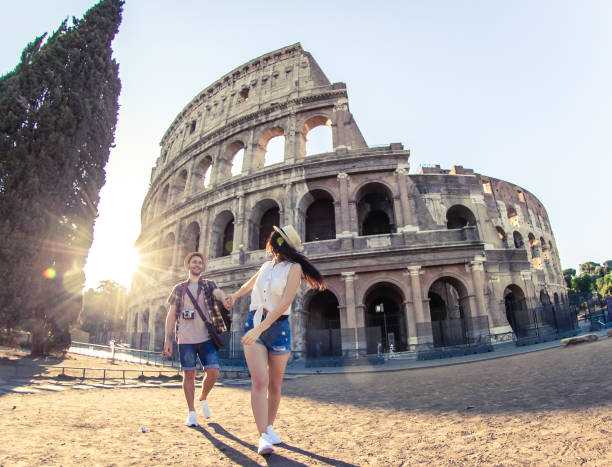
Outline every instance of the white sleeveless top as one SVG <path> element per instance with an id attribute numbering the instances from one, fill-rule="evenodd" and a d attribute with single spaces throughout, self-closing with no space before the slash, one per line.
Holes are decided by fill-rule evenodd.
<path id="1" fill-rule="evenodd" d="M 257 310 L 254 320 L 254 327 L 261 323 L 263 308 L 265 308 L 269 311 L 274 310 L 280 303 L 287 281 L 289 270 L 294 263 L 289 261 L 285 261 L 275 264 L 273 259 L 264 263 L 260 269 L 259 274 L 251 293 L 251 302 L 249 310 Z M 291 304 L 283 314 L 288 316 L 291 311 Z"/>

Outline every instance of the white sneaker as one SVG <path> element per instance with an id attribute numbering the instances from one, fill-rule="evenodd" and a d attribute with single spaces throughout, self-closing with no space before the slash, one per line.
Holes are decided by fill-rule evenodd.
<path id="1" fill-rule="evenodd" d="M 200 400 L 201 414 L 204 418 L 208 419 L 211 418 L 211 413 L 206 400 Z"/>
<path id="2" fill-rule="evenodd" d="M 264 455 L 272 453 L 274 450 L 274 448 L 268 437 L 265 433 L 262 433 L 259 440 L 258 453 L 259 454 Z"/>
<path id="3" fill-rule="evenodd" d="M 197 419 L 197 415 L 195 411 L 190 411 L 186 420 L 185 423 L 186 426 L 198 426 Z"/>
<path id="4" fill-rule="evenodd" d="M 275 432 L 272 425 L 267 426 L 267 432 L 268 438 L 271 443 L 271 444 L 276 445 L 281 443 L 281 439 L 279 437 Z"/>

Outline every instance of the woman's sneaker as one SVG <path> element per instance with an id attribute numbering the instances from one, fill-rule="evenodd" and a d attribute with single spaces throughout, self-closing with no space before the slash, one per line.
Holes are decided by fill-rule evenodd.
<path id="1" fill-rule="evenodd" d="M 186 420 L 185 423 L 186 426 L 198 426 L 197 420 L 197 416 L 195 411 L 190 411 Z"/>
<path id="2" fill-rule="evenodd" d="M 200 400 L 201 410 L 201 414 L 204 418 L 209 419 L 211 416 L 210 410 L 209 408 L 206 400 Z"/>
<path id="3" fill-rule="evenodd" d="M 269 441 L 274 445 L 280 444 L 281 443 L 281 439 L 279 437 L 275 432 L 272 425 L 267 426 L 267 433 Z"/>
<path id="4" fill-rule="evenodd" d="M 264 455 L 272 453 L 274 450 L 274 448 L 268 437 L 268 435 L 264 433 L 262 433 L 259 440 L 258 453 L 259 454 Z"/>

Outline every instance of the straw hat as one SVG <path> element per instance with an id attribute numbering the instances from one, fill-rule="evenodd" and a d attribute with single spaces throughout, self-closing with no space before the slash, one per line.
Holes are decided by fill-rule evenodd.
<path id="1" fill-rule="evenodd" d="M 273 226 L 274 230 L 280 234 L 283 239 L 287 242 L 289 246 L 298 251 L 303 251 L 303 246 L 300 238 L 297 232 L 292 225 L 288 225 L 281 228 L 282 227 Z"/>
<path id="2" fill-rule="evenodd" d="M 205 256 L 202 253 L 198 252 L 191 252 L 186 255 L 186 256 L 184 260 L 184 266 L 186 270 L 189 270 L 189 262 L 193 256 L 199 256 L 202 260 L 204 266 L 206 262 L 206 260 Z"/>

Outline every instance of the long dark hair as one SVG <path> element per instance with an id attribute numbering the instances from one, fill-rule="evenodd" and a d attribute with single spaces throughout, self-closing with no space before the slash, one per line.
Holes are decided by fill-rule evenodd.
<path id="1" fill-rule="evenodd" d="M 303 274 L 306 281 L 311 289 L 321 291 L 326 289 L 325 281 L 322 275 L 306 256 L 302 254 L 290 246 L 279 233 L 273 230 L 268 239 L 266 246 L 266 252 L 272 255 L 280 261 L 288 260 L 297 263 L 301 265 Z"/>

